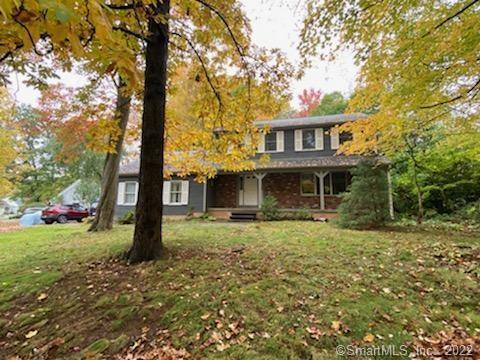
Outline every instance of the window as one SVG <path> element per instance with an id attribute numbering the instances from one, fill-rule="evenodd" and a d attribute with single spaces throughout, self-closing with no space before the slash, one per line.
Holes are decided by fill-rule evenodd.
<path id="1" fill-rule="evenodd" d="M 324 179 L 324 193 L 327 195 L 337 195 L 347 191 L 348 187 L 351 183 L 351 176 L 350 172 L 346 171 L 338 171 L 334 172 L 330 172 Z"/>
<path id="2" fill-rule="evenodd" d="M 342 144 L 348 141 L 351 141 L 353 138 L 352 134 L 347 132 L 343 132 L 339 134 L 339 143 Z"/>
<path id="3" fill-rule="evenodd" d="M 137 186 L 136 182 L 125 182 L 124 200 L 124 204 L 135 204 L 136 200 L 136 196 Z"/>
<path id="4" fill-rule="evenodd" d="M 315 129 L 303 129 L 302 132 L 302 146 L 303 150 L 307 150 L 314 149 L 316 148 L 315 133 Z"/>
<path id="5" fill-rule="evenodd" d="M 170 204 L 180 204 L 182 201 L 182 181 L 171 181 L 170 184 Z"/>
<path id="6" fill-rule="evenodd" d="M 277 151 L 277 133 L 275 132 L 271 132 L 265 135 L 265 151 Z"/>
<path id="7" fill-rule="evenodd" d="M 301 174 L 301 195 L 316 195 L 318 192 L 318 185 L 317 176 L 314 174 L 310 174 L 306 173 L 308 174 Z"/>

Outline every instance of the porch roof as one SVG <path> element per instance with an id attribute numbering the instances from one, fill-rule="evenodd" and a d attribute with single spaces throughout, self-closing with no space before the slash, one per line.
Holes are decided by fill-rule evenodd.
<path id="1" fill-rule="evenodd" d="M 262 170 L 275 169 L 293 169 L 316 168 L 344 168 L 356 166 L 362 160 L 367 158 L 363 156 L 340 156 L 324 156 L 312 158 L 298 159 L 299 158 L 283 159 L 279 159 L 271 160 L 265 164 L 257 163 L 256 169 Z M 387 165 L 390 163 L 386 157 L 375 157 L 380 164 Z"/>
<path id="2" fill-rule="evenodd" d="M 271 159 L 266 163 L 262 163 L 257 159 L 256 168 L 258 170 L 266 170 L 270 169 L 274 170 L 289 169 L 323 168 L 346 168 L 356 166 L 361 160 L 367 158 L 363 156 L 347 156 L 337 155 L 335 156 L 320 156 L 309 158 L 295 158 L 275 159 Z M 139 172 L 139 158 L 120 166 L 120 175 L 137 175 Z M 387 166 L 390 162 L 386 157 L 380 156 L 375 158 L 382 164 Z"/>

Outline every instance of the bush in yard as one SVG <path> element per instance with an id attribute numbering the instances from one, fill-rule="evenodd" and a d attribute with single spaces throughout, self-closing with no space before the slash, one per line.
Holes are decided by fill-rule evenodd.
<path id="1" fill-rule="evenodd" d="M 283 220 L 313 220 L 313 217 L 311 211 L 307 209 L 300 209 L 298 210 L 281 214 L 280 219 Z"/>
<path id="2" fill-rule="evenodd" d="M 387 176 L 385 170 L 372 160 L 364 160 L 358 164 L 357 168 L 352 170 L 352 183 L 348 193 L 344 194 L 342 202 L 338 209 L 339 217 L 337 222 L 342 227 L 347 228 L 366 229 L 381 226 L 390 221 L 388 205 L 388 189 Z"/>
<path id="3" fill-rule="evenodd" d="M 135 212 L 134 210 L 130 210 L 126 212 L 118 219 L 118 223 L 121 224 L 134 224 L 135 222 Z"/>
<path id="4" fill-rule="evenodd" d="M 277 199 L 273 196 L 271 195 L 267 195 L 263 200 L 260 209 L 262 213 L 264 219 L 268 221 L 277 220 L 279 219 L 279 214 L 278 203 Z"/>

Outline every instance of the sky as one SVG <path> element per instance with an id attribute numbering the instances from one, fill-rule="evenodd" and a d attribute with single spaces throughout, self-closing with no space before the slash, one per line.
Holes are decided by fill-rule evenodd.
<path id="1" fill-rule="evenodd" d="M 260 46 L 271 48 L 280 48 L 294 65 L 300 61 L 297 47 L 302 16 L 302 9 L 297 5 L 303 1 L 295 0 L 242 0 L 247 14 L 251 21 L 253 42 Z M 352 55 L 348 53 L 343 53 L 338 55 L 335 61 L 329 62 L 317 60 L 313 62 L 312 68 L 307 70 L 304 77 L 291 83 L 292 99 L 292 106 L 296 107 L 298 103 L 298 95 L 305 89 L 312 89 L 320 90 L 323 94 L 334 91 L 339 91 L 346 95 L 352 94 L 358 70 L 354 64 Z M 21 76 L 12 76 L 10 90 L 16 101 L 36 105 L 39 95 L 38 91 L 23 84 Z M 59 80 L 67 86 L 82 86 L 86 81 L 77 74 L 71 73 L 62 73 Z"/>

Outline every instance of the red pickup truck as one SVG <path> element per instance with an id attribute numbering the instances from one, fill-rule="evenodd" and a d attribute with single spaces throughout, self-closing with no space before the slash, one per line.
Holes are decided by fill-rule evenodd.
<path id="1" fill-rule="evenodd" d="M 57 205 L 50 206 L 43 210 L 42 211 L 41 219 L 47 224 L 51 224 L 55 221 L 62 224 L 70 220 L 75 220 L 81 223 L 83 219 L 89 216 L 88 210 L 84 208 L 77 204 L 69 205 L 61 205 L 57 204 Z"/>

